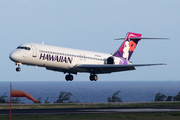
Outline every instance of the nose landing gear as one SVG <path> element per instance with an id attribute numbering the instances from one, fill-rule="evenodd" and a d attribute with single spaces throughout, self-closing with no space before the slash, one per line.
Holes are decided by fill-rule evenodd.
<path id="1" fill-rule="evenodd" d="M 19 68 L 18 66 L 16 69 L 17 72 L 20 72 L 21 70 L 20 66 Z"/>
<path id="2" fill-rule="evenodd" d="M 16 71 L 19 72 L 21 71 L 21 68 L 20 67 L 21 63 L 16 63 L 14 64 L 19 66 L 16 68 Z"/>

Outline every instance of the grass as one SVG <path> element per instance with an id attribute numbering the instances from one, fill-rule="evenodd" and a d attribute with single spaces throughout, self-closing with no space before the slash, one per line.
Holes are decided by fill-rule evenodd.
<path id="1" fill-rule="evenodd" d="M 105 114 L 78 114 L 58 115 L 36 115 L 16 116 L 12 116 L 12 120 L 93 120 L 138 120 L 161 120 L 159 119 L 168 120 L 179 120 L 180 118 L 180 112 L 173 112 L 171 113 L 129 113 Z M 13 109 L 17 109 L 24 108 L 22 109 L 37 108 L 88 108 L 95 107 L 93 108 L 100 107 L 144 107 L 163 106 L 180 106 L 180 102 L 151 102 L 149 103 L 133 103 L 135 104 L 129 103 L 101 103 L 97 104 L 93 103 L 73 103 L 53 104 L 13 104 Z M 0 109 L 9 109 L 9 104 L 0 104 Z M 9 116 L 0 116 L 0 120 L 9 120 Z"/>
<path id="2" fill-rule="evenodd" d="M 178 113 L 135 113 L 117 114 L 79 114 L 61 115 L 37 115 L 19 116 L 12 116 L 12 120 L 93 120 L 91 119 L 96 120 L 161 120 L 159 119 L 168 120 L 179 120 L 180 118 L 180 112 L 176 112 Z M 0 120 L 9 120 L 9 116 L 0 116 Z"/>
<path id="3" fill-rule="evenodd" d="M 121 102 L 123 103 L 96 103 L 98 104 L 94 103 L 68 103 L 52 104 L 12 104 L 12 109 L 30 109 L 47 108 L 91 108 L 108 107 L 146 107 L 163 106 L 180 106 L 180 102 L 156 102 L 142 103 L 144 102 L 140 103 L 125 103 Z M 0 104 L 0 109 L 8 109 L 10 108 L 9 104 Z"/>

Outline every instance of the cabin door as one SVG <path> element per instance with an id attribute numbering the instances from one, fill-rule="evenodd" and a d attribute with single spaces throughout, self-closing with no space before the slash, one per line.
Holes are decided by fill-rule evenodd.
<path id="1" fill-rule="evenodd" d="M 37 57 L 37 49 L 35 45 L 31 45 L 32 49 L 32 57 Z"/>

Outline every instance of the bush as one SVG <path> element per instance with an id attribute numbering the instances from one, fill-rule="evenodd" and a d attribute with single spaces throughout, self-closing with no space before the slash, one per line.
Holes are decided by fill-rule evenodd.
<path id="1" fill-rule="evenodd" d="M 0 97 L 0 103 L 7 103 L 9 101 L 5 99 L 5 98 L 9 97 L 5 94 L 7 94 L 7 92 L 5 93 L 1 96 Z"/>
<path id="2" fill-rule="evenodd" d="M 164 101 L 165 99 L 166 98 L 167 98 L 164 94 L 158 93 L 157 93 L 155 97 L 155 101 Z"/>
<path id="3" fill-rule="evenodd" d="M 65 92 L 60 92 L 60 94 L 57 100 L 55 101 L 54 102 L 54 103 L 58 103 L 71 102 L 70 99 L 71 96 L 73 96 L 72 93 L 68 92 L 69 93 Z"/>
<path id="4" fill-rule="evenodd" d="M 37 101 L 37 103 L 41 103 L 41 98 L 43 97 L 39 97 Z"/>
<path id="5" fill-rule="evenodd" d="M 180 101 L 180 91 L 175 97 L 174 95 L 173 101 Z"/>
<path id="6" fill-rule="evenodd" d="M 49 97 L 49 96 L 48 96 L 45 101 L 45 103 L 51 103 L 48 101 Z"/>
<path id="7" fill-rule="evenodd" d="M 11 98 L 11 103 L 20 103 L 21 100 L 17 97 L 15 98 L 17 99 Z"/>
<path id="8" fill-rule="evenodd" d="M 173 96 L 172 98 L 172 96 L 168 96 L 166 100 L 167 101 L 172 101 Z"/>
<path id="9" fill-rule="evenodd" d="M 117 91 L 118 92 L 114 93 L 112 97 L 108 97 L 107 100 L 109 102 L 122 102 L 122 100 L 118 97 L 117 97 L 120 91 L 121 90 Z"/>

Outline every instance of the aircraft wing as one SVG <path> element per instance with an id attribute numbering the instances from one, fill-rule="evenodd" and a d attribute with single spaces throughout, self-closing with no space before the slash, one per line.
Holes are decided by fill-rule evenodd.
<path id="1" fill-rule="evenodd" d="M 126 71 L 131 70 L 135 70 L 135 67 L 147 66 L 162 65 L 167 65 L 163 63 L 158 63 L 160 64 L 136 64 L 120 65 L 113 65 L 107 64 L 109 65 L 99 65 L 98 64 L 96 65 L 90 64 L 78 65 L 74 67 L 77 69 L 83 70 L 89 72 L 93 71 L 96 75 L 97 74 L 110 73 L 115 72 Z"/>

